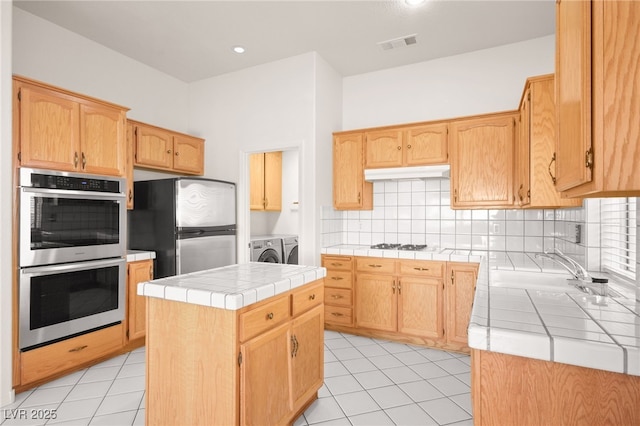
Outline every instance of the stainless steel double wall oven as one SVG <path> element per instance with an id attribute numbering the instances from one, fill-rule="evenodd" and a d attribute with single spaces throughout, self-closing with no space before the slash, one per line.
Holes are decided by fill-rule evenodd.
<path id="1" fill-rule="evenodd" d="M 23 351 L 124 321 L 125 311 L 126 261 L 126 181 L 121 178 L 22 168 L 20 172 L 19 279 L 19 346 Z"/>

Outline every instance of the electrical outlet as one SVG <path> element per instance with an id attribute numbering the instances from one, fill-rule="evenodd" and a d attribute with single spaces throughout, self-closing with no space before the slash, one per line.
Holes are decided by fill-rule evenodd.
<path id="1" fill-rule="evenodd" d="M 580 224 L 576 224 L 575 227 L 575 242 L 576 244 L 580 244 L 582 239 L 581 237 L 582 229 L 582 225 Z"/>

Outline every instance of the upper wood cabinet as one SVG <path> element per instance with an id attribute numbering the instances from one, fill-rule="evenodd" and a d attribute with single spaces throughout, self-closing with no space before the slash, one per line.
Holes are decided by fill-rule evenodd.
<path id="1" fill-rule="evenodd" d="M 87 173 L 100 175 L 125 176 L 126 170 L 126 142 L 125 125 L 127 108 L 101 101 L 21 77 L 14 77 L 14 122 L 18 127 L 15 131 L 17 142 L 19 165 L 46 169 Z"/>
<path id="2" fill-rule="evenodd" d="M 130 121 L 133 125 L 134 143 L 134 167 L 154 169 L 190 175 L 204 175 L 204 139 L 134 121 Z"/>
<path id="3" fill-rule="evenodd" d="M 448 127 L 446 123 L 438 123 L 436 124 L 420 125 L 365 132 L 365 168 L 377 168 L 415 166 L 446 163 L 448 159 L 447 137 Z"/>
<path id="4" fill-rule="evenodd" d="M 277 211 L 282 211 L 282 151 L 270 152 L 254 154 L 250 155 L 250 210 Z"/>
<path id="5" fill-rule="evenodd" d="M 640 145 L 637 138 L 640 133 L 640 123 L 637 119 L 638 103 L 640 96 L 640 68 L 637 61 L 640 56 L 640 45 L 637 41 L 640 22 L 640 2 L 628 1 L 572 1 L 558 0 L 556 8 L 556 91 L 557 113 L 556 164 L 556 189 L 571 197 L 612 196 L 636 196 L 640 194 L 640 176 L 637 165 L 640 161 Z"/>
<path id="6" fill-rule="evenodd" d="M 364 181 L 364 136 L 362 132 L 349 132 L 347 133 L 334 133 L 333 144 L 333 201 L 335 210 L 371 210 L 373 206 L 373 183 Z"/>
<path id="7" fill-rule="evenodd" d="M 126 168 L 127 190 L 127 209 L 130 210 L 134 208 L 134 201 L 133 197 L 134 185 L 134 172 L 133 174 L 134 167 L 133 163 L 134 155 L 134 126 L 131 121 L 127 121 L 126 126 Z"/>
<path id="8" fill-rule="evenodd" d="M 512 207 L 514 202 L 513 190 L 514 172 L 515 122 L 518 117 L 517 113 L 501 113 L 450 122 L 451 186 L 451 202 L 452 208 L 477 208 Z"/>
<path id="9" fill-rule="evenodd" d="M 554 75 L 550 74 L 531 78 L 527 80 L 520 107 L 519 137 L 517 142 L 516 155 L 516 178 L 515 187 L 516 205 L 527 208 L 546 208 L 577 207 L 582 205 L 582 199 L 562 197 L 554 185 L 554 162 L 556 118 L 554 92 Z"/>

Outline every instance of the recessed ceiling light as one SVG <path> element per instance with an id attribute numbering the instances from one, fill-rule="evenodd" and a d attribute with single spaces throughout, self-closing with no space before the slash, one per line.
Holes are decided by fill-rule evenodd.
<path id="1" fill-rule="evenodd" d="M 245 48 L 241 46 L 234 46 L 233 49 L 234 52 L 240 54 L 245 52 Z"/>
<path id="2" fill-rule="evenodd" d="M 425 2 L 425 0 L 405 0 L 405 3 L 410 6 L 416 6 L 421 4 Z"/>

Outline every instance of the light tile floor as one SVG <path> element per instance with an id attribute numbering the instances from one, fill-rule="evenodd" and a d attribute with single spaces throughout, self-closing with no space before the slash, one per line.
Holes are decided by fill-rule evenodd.
<path id="1" fill-rule="evenodd" d="M 295 425 L 473 425 L 470 391 L 470 358 L 466 355 L 335 332 L 325 331 L 325 382 L 319 392 L 319 398 L 296 420 Z M 145 378 L 144 347 L 17 395 L 14 404 L 0 408 L 0 425 L 6 425 L 143 425 L 145 412 Z M 55 412 L 56 419 L 37 419 L 37 415 L 44 416 Z"/>

